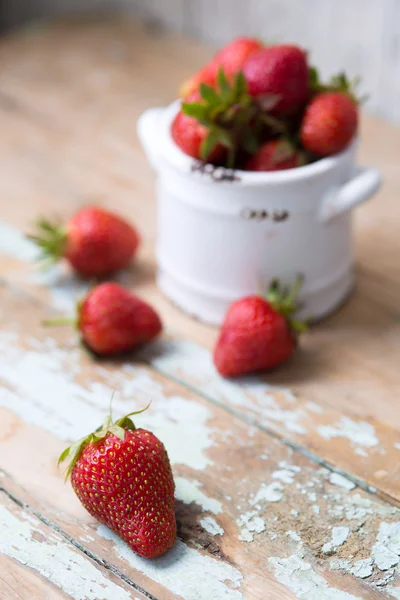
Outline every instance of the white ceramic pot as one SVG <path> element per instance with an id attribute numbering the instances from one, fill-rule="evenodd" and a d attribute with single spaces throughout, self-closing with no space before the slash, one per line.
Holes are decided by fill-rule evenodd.
<path id="1" fill-rule="evenodd" d="M 170 124 L 180 105 L 175 103 L 168 107 L 147 110 L 138 121 L 138 134 L 150 161 L 157 173 L 158 221 L 157 254 L 159 268 L 158 277 L 159 287 L 182 309 L 205 322 L 220 325 L 228 307 L 234 300 L 267 288 L 271 279 L 278 277 L 283 283 L 291 284 L 300 273 L 305 277 L 300 297 L 303 307 L 301 313 L 314 319 L 319 319 L 334 310 L 348 294 L 353 285 L 353 243 L 351 227 L 351 210 L 371 197 L 379 188 L 381 179 L 377 169 L 354 167 L 355 143 L 342 153 L 296 169 L 265 173 L 238 171 L 232 172 L 221 168 L 213 169 L 209 164 L 204 170 L 177 147 L 170 136 Z"/>

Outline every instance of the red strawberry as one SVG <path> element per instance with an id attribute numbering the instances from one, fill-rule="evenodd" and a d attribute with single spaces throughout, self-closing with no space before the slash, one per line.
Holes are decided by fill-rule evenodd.
<path id="1" fill-rule="evenodd" d="M 222 68 L 229 79 L 238 72 L 243 66 L 248 57 L 256 50 L 262 47 L 261 41 L 253 38 L 240 37 L 235 39 L 223 47 L 213 58 L 210 63 L 203 67 L 181 86 L 180 91 L 181 97 L 185 98 L 192 93 L 199 89 L 201 83 L 207 84 L 213 87 L 215 86 L 219 69 Z"/>
<path id="2" fill-rule="evenodd" d="M 42 250 L 43 258 L 50 262 L 54 262 L 62 258 L 66 258 L 77 272 L 86 277 L 103 277 L 121 269 L 128 265 L 136 251 L 140 240 L 138 233 L 131 225 L 112 213 L 97 207 L 91 206 L 79 210 L 68 222 L 65 226 L 54 225 L 44 219 L 39 221 L 38 225 L 39 233 L 35 236 L 29 236 Z"/>
<path id="3" fill-rule="evenodd" d="M 186 154 L 196 159 L 201 159 L 201 147 L 208 134 L 209 130 L 194 118 L 185 114 L 179 110 L 172 124 L 171 129 L 172 138 L 182 151 Z M 208 157 L 207 160 L 212 163 L 217 162 L 224 156 L 224 150 L 221 145 L 217 145 Z M 202 100 L 200 94 L 196 91 L 187 98 L 186 102 L 198 102 Z"/>
<path id="4" fill-rule="evenodd" d="M 248 58 L 256 51 L 263 47 L 259 39 L 243 37 L 238 37 L 223 47 L 217 54 L 214 60 L 218 68 L 222 67 L 225 73 L 229 77 L 235 75 L 238 71 L 242 69 Z"/>
<path id="5" fill-rule="evenodd" d="M 326 92 L 318 95 L 311 101 L 306 110 L 303 119 L 301 127 L 301 140 L 304 147 L 311 152 L 320 156 L 328 156 L 339 152 L 345 149 L 349 144 L 356 134 L 358 125 L 358 109 L 354 100 L 347 94 L 339 92 Z"/>
<path id="6" fill-rule="evenodd" d="M 272 112 L 280 115 L 293 114 L 303 107 L 307 100 L 309 93 L 309 74 L 306 53 L 299 47 L 292 45 L 277 45 L 263 48 L 251 54 L 242 68 L 248 84 L 249 93 L 255 97 L 271 94 L 277 95 L 279 99 Z"/>
<path id="7" fill-rule="evenodd" d="M 107 418 L 103 426 L 65 450 L 60 456 L 59 463 L 68 457 L 70 461 L 67 471 L 67 478 L 70 474 L 72 486 L 81 503 L 90 514 L 118 535 L 139 555 L 146 558 L 154 558 L 161 555 L 171 548 L 176 538 L 176 523 L 174 511 L 174 483 L 169 460 L 165 447 L 152 432 L 136 428 L 129 417 L 135 413 L 130 414 L 113 423 L 111 417 Z"/>
<path id="8" fill-rule="evenodd" d="M 233 303 L 229 309 L 221 329 L 214 353 L 214 363 L 219 373 L 225 377 L 236 376 L 255 371 L 273 369 L 287 360 L 292 354 L 296 347 L 296 331 L 303 330 L 303 325 L 291 318 L 296 309 L 294 299 L 302 282 L 297 283 L 291 291 L 281 290 L 276 280 L 271 286 L 267 299 L 257 296 L 250 296 Z"/>
<path id="9" fill-rule="evenodd" d="M 204 83 L 212 87 L 216 84 L 216 80 L 218 72 L 218 65 L 216 62 L 212 61 L 201 69 L 181 85 L 180 92 L 180 96 L 185 99 L 199 89 L 201 83 Z"/>
<path id="10" fill-rule="evenodd" d="M 162 324 L 158 315 L 151 306 L 115 282 L 108 282 L 97 286 L 87 295 L 79 306 L 76 324 L 86 345 L 95 353 L 99 355 L 113 355 L 134 349 L 138 346 L 147 342 L 158 336 L 162 329 Z M 55 319 L 43 322 L 47 325 L 53 325 L 74 324 L 72 319 Z"/>
<path id="11" fill-rule="evenodd" d="M 255 171 L 274 171 L 295 168 L 304 165 L 304 158 L 301 153 L 296 150 L 290 143 L 282 140 L 273 140 L 263 144 L 257 152 L 248 161 L 245 167 L 246 170 Z"/>

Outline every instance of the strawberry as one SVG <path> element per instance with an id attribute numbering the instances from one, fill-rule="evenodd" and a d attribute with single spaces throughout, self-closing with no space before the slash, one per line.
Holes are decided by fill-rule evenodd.
<path id="1" fill-rule="evenodd" d="M 295 113 L 302 108 L 308 99 L 309 91 L 309 73 L 306 53 L 299 47 L 292 45 L 277 45 L 262 48 L 251 54 L 244 64 L 243 71 L 248 84 L 249 93 L 255 97 L 259 97 L 268 94 L 274 94 L 278 96 L 278 101 L 272 112 L 277 115 L 286 115 Z"/>
<path id="2" fill-rule="evenodd" d="M 358 109 L 356 103 L 347 93 L 335 92 L 327 92 L 317 95 L 310 103 L 306 109 L 301 126 L 301 140 L 305 149 L 319 156 L 328 156 L 339 152 L 345 149 L 349 144 L 356 134 L 358 126 Z"/>
<path id="3" fill-rule="evenodd" d="M 243 37 L 238 37 L 223 47 L 216 55 L 214 61 L 220 69 L 222 67 L 226 75 L 230 78 L 238 73 L 238 71 L 242 69 L 247 59 L 257 50 L 262 49 L 262 44 L 259 39 Z"/>
<path id="4" fill-rule="evenodd" d="M 127 351 L 132 350 L 138 346 L 147 342 L 158 336 L 162 329 L 162 324 L 158 315 L 151 306 L 115 282 L 106 282 L 92 289 L 78 306 L 78 314 L 76 320 L 66 319 L 58 319 L 43 321 L 46 326 L 73 324 L 78 328 L 85 343 L 93 352 L 99 355 L 115 355 Z"/>
<path id="5" fill-rule="evenodd" d="M 66 449 L 60 456 L 59 464 L 68 458 L 67 478 L 71 476 L 72 487 L 83 506 L 93 517 L 108 527 L 125 541 L 133 551 L 145 558 L 154 558 L 163 554 L 171 548 L 176 538 L 176 521 L 174 511 L 174 483 L 169 460 L 165 447 L 159 439 L 150 431 L 136 428 L 129 416 L 139 413 L 131 413 L 113 423 L 111 415 L 106 419 L 103 426 Z"/>
<path id="6" fill-rule="evenodd" d="M 276 104 L 276 97 L 263 97 L 262 102 L 258 102 L 255 98 L 248 94 L 246 81 L 241 70 L 229 81 L 222 67 L 218 72 L 216 89 L 201 83 L 199 92 L 195 92 L 187 101 L 182 104 L 181 112 L 192 120 L 186 122 L 197 132 L 201 131 L 201 141 L 190 130 L 182 128 L 176 136 L 178 123 L 176 118 L 172 126 L 172 134 L 178 145 L 185 150 L 182 140 L 190 134 L 190 141 L 195 140 L 195 152 L 191 152 L 192 148 L 186 146 L 186 152 L 197 158 L 200 151 L 200 159 L 215 163 L 215 157 L 218 153 L 218 164 L 224 159 L 228 168 L 238 167 L 238 160 L 245 154 L 254 154 L 259 148 L 266 130 L 272 135 L 286 133 L 286 125 L 282 121 L 267 113 L 268 109 Z M 184 125 L 183 120 L 179 120 L 180 126 Z"/>
<path id="7" fill-rule="evenodd" d="M 241 70 L 245 62 L 252 53 L 262 47 L 261 43 L 258 39 L 244 37 L 240 37 L 235 39 L 220 49 L 210 62 L 202 68 L 181 86 L 180 93 L 181 97 L 185 98 L 193 92 L 199 89 L 201 82 L 213 87 L 216 85 L 218 72 L 222 66 L 229 80 Z"/>
<path id="8" fill-rule="evenodd" d="M 137 250 L 140 240 L 138 233 L 132 226 L 114 214 L 93 205 L 80 210 L 69 220 L 65 226 L 55 225 L 44 219 L 38 222 L 38 235 L 29 236 L 42 250 L 42 258 L 51 264 L 64 257 L 78 273 L 85 277 L 104 277 L 127 266 Z"/>
<path id="9" fill-rule="evenodd" d="M 184 153 L 196 159 L 203 159 L 213 163 L 217 162 L 223 156 L 224 152 L 220 144 L 215 146 L 211 151 L 205 154 L 202 152 L 202 148 L 208 135 L 209 131 L 205 126 L 200 123 L 193 117 L 180 110 L 177 114 L 171 126 L 171 134 L 174 141 Z M 186 102 L 198 102 L 202 100 L 200 94 L 196 91 L 191 94 L 186 100 Z"/>
<path id="10" fill-rule="evenodd" d="M 196 73 L 181 85 L 180 90 L 180 95 L 183 99 L 187 99 L 188 97 L 199 89 L 201 83 L 204 83 L 211 86 L 211 87 L 215 86 L 217 76 L 218 72 L 218 65 L 215 61 L 211 61 L 211 62 L 203 67 Z"/>
<path id="11" fill-rule="evenodd" d="M 272 283 L 266 299 L 259 296 L 249 296 L 233 303 L 229 308 L 214 351 L 214 364 L 221 375 L 227 377 L 242 375 L 250 372 L 275 368 L 285 362 L 293 353 L 296 347 L 297 339 L 296 333 L 304 330 L 304 324 L 294 320 L 292 316 L 296 309 L 295 298 L 301 284 L 300 278 L 291 290 L 282 290 L 277 280 Z"/>
<path id="12" fill-rule="evenodd" d="M 264 143 L 254 155 L 249 159 L 245 167 L 246 170 L 255 171 L 274 171 L 295 168 L 304 165 L 304 158 L 302 154 L 293 147 L 290 143 L 285 140 L 273 140 Z"/>

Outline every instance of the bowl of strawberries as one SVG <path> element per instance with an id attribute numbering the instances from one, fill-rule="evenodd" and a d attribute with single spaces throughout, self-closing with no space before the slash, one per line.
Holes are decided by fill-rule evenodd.
<path id="1" fill-rule="evenodd" d="M 253 38 L 237 38 L 220 50 L 209 63 L 182 85 L 180 98 L 167 107 L 149 109 L 138 120 L 138 134 L 151 164 L 157 172 L 158 225 L 157 250 L 159 287 L 182 309 L 205 322 L 219 325 L 232 301 L 268 288 L 270 281 L 278 279 L 288 287 L 301 276 L 303 284 L 299 297 L 302 315 L 316 320 L 330 313 L 348 296 L 354 282 L 351 210 L 374 195 L 380 186 L 380 174 L 376 169 L 356 166 L 355 158 L 358 142 L 359 102 L 355 84 L 342 72 L 324 84 L 304 49 L 288 44 L 266 46 Z"/>

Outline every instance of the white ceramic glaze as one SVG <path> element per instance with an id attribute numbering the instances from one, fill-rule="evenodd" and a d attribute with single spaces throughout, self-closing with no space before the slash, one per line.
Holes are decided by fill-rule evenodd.
<path id="1" fill-rule="evenodd" d="M 170 135 L 170 124 L 180 104 L 174 103 L 168 107 L 147 110 L 138 121 L 138 134 L 150 161 L 157 173 L 158 223 L 157 254 L 159 268 L 158 281 L 162 290 L 182 309 L 205 322 L 220 324 L 230 303 L 236 299 L 267 288 L 271 279 L 277 277 L 287 284 L 293 283 L 299 273 L 305 277 L 300 297 L 303 307 L 301 313 L 316 320 L 328 314 L 340 304 L 350 291 L 353 283 L 353 256 L 351 222 L 351 209 L 370 198 L 380 187 L 381 178 L 377 169 L 355 167 L 356 142 L 340 154 L 297 169 L 265 173 L 206 169 L 198 169 L 195 162 L 177 148 Z"/>

